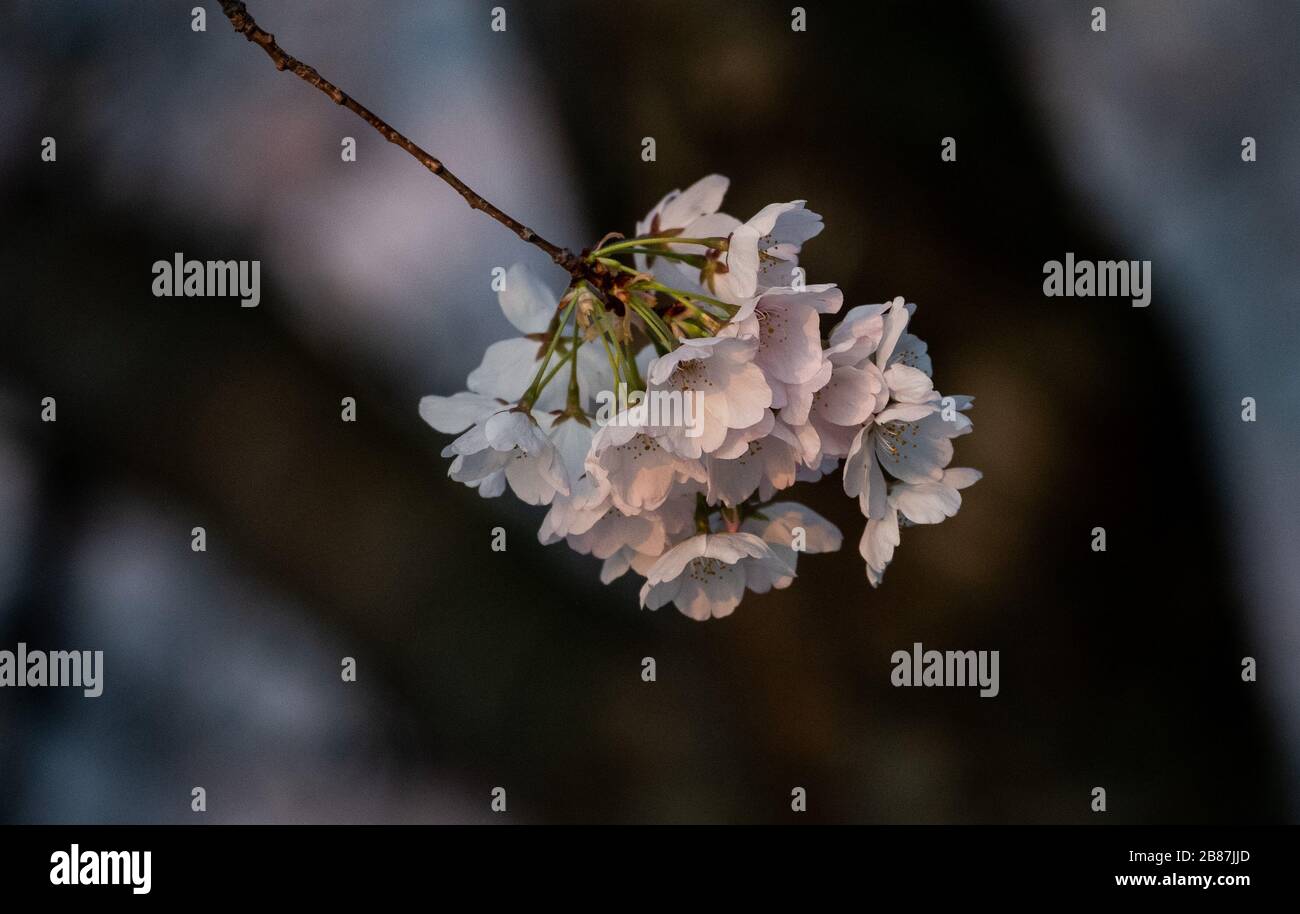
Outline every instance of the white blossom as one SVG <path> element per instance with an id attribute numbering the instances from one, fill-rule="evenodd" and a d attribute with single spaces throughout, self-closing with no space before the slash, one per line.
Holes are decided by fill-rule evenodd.
<path id="1" fill-rule="evenodd" d="M 788 564 L 791 575 L 764 578 L 760 569 L 751 569 L 747 574 L 746 587 L 758 593 L 765 593 L 769 589 L 779 589 L 789 586 L 793 579 L 799 552 L 812 554 L 838 551 L 842 542 L 842 534 L 835 525 L 811 509 L 795 502 L 780 502 L 764 506 L 761 517 L 755 516 L 744 521 L 740 530 L 760 536 L 780 559 Z"/>
<path id="2" fill-rule="evenodd" d="M 511 403 L 517 402 L 524 394 L 537 372 L 547 342 L 546 333 L 559 306 L 560 297 L 522 264 L 515 264 L 507 270 L 498 299 L 501 309 L 510 322 L 522 335 L 493 343 L 487 349 L 479 366 L 466 379 L 469 391 Z M 587 342 L 579 347 L 578 368 L 584 407 L 590 406 L 597 391 L 611 388 L 613 380 L 606 357 L 599 342 Z M 555 410 L 565 406 L 565 388 L 563 384 L 552 384 L 542 392 L 534 405 L 539 410 Z"/>
<path id="3" fill-rule="evenodd" d="M 591 255 L 607 272 L 558 294 L 522 267 L 510 268 L 497 301 L 519 336 L 492 344 L 460 393 L 422 398 L 419 413 L 434 429 L 457 436 L 443 450 L 451 478 L 494 498 L 508 489 L 528 504 L 548 506 L 537 535 L 542 544 L 560 543 L 600 561 L 599 579 L 606 585 L 630 573 L 642 577 L 641 605 L 652 610 L 671 602 L 692 619 L 729 616 L 747 590 L 761 594 L 793 584 L 800 554 L 839 550 L 843 535 L 830 521 L 799 503 L 778 499 L 797 483 L 814 483 L 841 468 L 844 493 L 856 499 L 867 522 L 858 546 L 870 585 L 878 586 L 906 526 L 939 523 L 959 511 L 963 491 L 981 477 L 975 469 L 951 468 L 955 439 L 971 431 L 969 396 L 943 397 L 934 386 L 932 356 L 910 326 L 917 307 L 901 299 L 851 308 L 839 318 L 844 296 L 834 284 L 807 285 L 796 271 L 803 244 L 821 232 L 823 220 L 800 201 L 768 205 L 744 223 L 720 210 L 728 179 L 713 174 L 662 198 L 637 225 L 634 237 L 608 236 Z"/>
<path id="4" fill-rule="evenodd" d="M 720 336 L 685 340 L 675 349 L 650 362 L 646 378 L 649 390 L 692 395 L 696 398 L 703 418 L 702 434 L 693 434 L 694 429 L 684 424 L 659 430 L 663 447 L 683 457 L 696 458 L 719 449 L 725 441 L 729 430 L 745 429 L 761 421 L 772 400 L 772 394 L 761 369 L 753 362 L 756 344 L 752 341 Z"/>
<path id="5" fill-rule="evenodd" d="M 749 532 L 698 533 L 671 548 L 648 570 L 640 597 L 642 606 L 654 610 L 672 601 L 684 615 L 700 621 L 729 615 L 739 603 L 745 590 L 747 577 L 752 575 L 756 581 L 769 586 L 771 581 L 793 576 L 794 572 L 763 539 Z"/>
<path id="6" fill-rule="evenodd" d="M 968 468 L 954 468 L 943 471 L 939 479 L 916 483 L 899 483 L 890 487 L 887 498 L 887 509 L 879 519 L 869 519 L 859 544 L 859 551 L 865 561 L 867 578 L 873 587 L 879 586 L 886 568 L 892 559 L 894 550 L 900 543 L 900 521 L 913 524 L 935 524 L 955 515 L 961 504 L 960 490 L 974 484 L 983 474 Z"/>
<path id="7" fill-rule="evenodd" d="M 636 424 L 625 414 L 623 423 L 612 423 L 600 429 L 595 436 L 586 463 L 587 473 L 608 495 L 612 504 L 625 514 L 632 515 L 659 509 L 667 499 L 675 483 L 691 480 L 705 483 L 707 476 L 700 460 L 680 456 L 667 449 L 651 428 Z"/>

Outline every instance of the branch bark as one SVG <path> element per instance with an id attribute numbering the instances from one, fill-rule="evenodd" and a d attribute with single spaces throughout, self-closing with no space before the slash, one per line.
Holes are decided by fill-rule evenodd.
<path id="1" fill-rule="evenodd" d="M 288 54 L 277 44 L 274 35 L 259 27 L 242 0 L 220 0 L 223 12 L 236 30 L 265 51 L 278 70 L 288 70 L 329 97 L 336 103 L 349 109 L 369 124 L 387 140 L 403 149 L 433 174 L 439 177 L 460 194 L 471 208 L 485 213 L 508 228 L 520 239 L 541 249 L 558 265 L 576 279 L 584 278 L 602 285 L 605 278 L 599 264 L 589 264 L 581 257 L 548 241 L 530 228 L 507 214 L 475 191 L 455 175 L 440 161 L 321 75 L 312 67 Z"/>

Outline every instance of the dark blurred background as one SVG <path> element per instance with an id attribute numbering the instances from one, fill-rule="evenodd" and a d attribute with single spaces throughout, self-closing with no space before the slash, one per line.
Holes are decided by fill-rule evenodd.
<path id="1" fill-rule="evenodd" d="M 419 396 L 457 391 L 487 344 L 511 333 L 489 286 L 492 268 L 525 260 L 558 286 L 564 277 L 372 131 L 239 38 L 210 1 L 205 32 L 191 32 L 191 3 L 87 3 L 7 2 L 0 11 L 0 303 L 0 647 L 105 650 L 104 696 L 49 689 L 0 690 L 0 820 L 12 822 L 1240 822 L 1296 820 L 1300 763 L 1300 375 L 1300 58 L 1300 7 L 1290 3 L 1107 2 L 1107 32 L 1092 32 L 1089 2 L 806 4 L 808 32 L 791 32 L 788 2 L 255 2 L 250 9 L 282 44 L 431 151 L 492 200 L 557 242 L 576 249 L 632 224 L 664 193 L 716 170 L 733 178 L 726 210 L 744 218 L 769 201 L 806 198 L 828 226 L 804 251 L 810 281 L 840 283 L 850 305 L 908 297 L 943 392 L 975 394 L 975 434 L 958 440 L 956 462 L 985 472 L 954 520 L 908 532 L 881 589 L 869 589 L 855 548 L 863 521 L 834 480 L 792 492 L 842 526 L 843 552 L 804 558 L 792 589 L 746 600 L 733 618 L 699 625 L 672 611 L 640 612 L 632 580 L 602 588 L 596 562 L 535 541 L 541 513 L 508 499 L 486 500 L 446 479 L 441 437 L 417 418 Z M 262 304 L 152 297 L 150 264 L 178 251 L 196 259 L 260 259 Z M 1001 651 L 1001 692 L 891 688 L 889 655 L 912 645 Z M 1042 296 L 1042 264 L 1069 251 L 1081 258 L 1153 260 L 1153 303 Z M 489 813 L 489 790 L 507 787 L 509 813 Z M 1108 789 L 1108 813 L 1089 812 L 1092 787 Z M 790 812 L 791 787 L 808 789 L 808 813 Z M 341 657 L 357 658 L 359 682 L 340 681 Z M 357 398 L 358 422 L 340 422 L 341 397 Z M 1259 161 L 1241 162 L 1241 137 L 1257 138 Z M 1241 422 L 1242 397 L 1258 399 L 1259 422 Z M 1259 682 L 1241 682 L 1242 657 L 1258 659 Z M 489 30 L 492 6 L 507 7 L 507 32 Z M 208 790 L 207 814 L 189 810 L 194 785 Z M 57 163 L 40 162 L 42 137 L 57 138 Z M 194 525 L 207 527 L 208 552 L 190 551 Z M 340 161 L 342 137 L 357 138 L 358 162 Z M 39 421 L 44 396 L 57 398 L 58 422 Z M 508 552 L 488 548 L 496 525 L 508 529 Z M 1107 528 L 1108 552 L 1091 551 L 1092 527 Z M 640 681 L 644 656 L 657 658 L 658 682 Z M 957 139 L 957 162 L 939 160 L 944 136 Z M 656 137 L 657 162 L 640 160 L 643 136 Z"/>

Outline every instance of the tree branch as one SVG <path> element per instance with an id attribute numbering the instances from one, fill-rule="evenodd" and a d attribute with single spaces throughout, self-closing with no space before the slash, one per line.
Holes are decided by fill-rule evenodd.
<path id="1" fill-rule="evenodd" d="M 369 124 L 386 139 L 406 151 L 432 173 L 442 179 L 461 195 L 472 209 L 480 210 L 505 226 L 522 240 L 540 248 L 557 264 L 575 278 L 587 278 L 602 286 L 603 272 L 573 253 L 550 242 L 485 199 L 447 169 L 443 163 L 319 74 L 314 68 L 291 56 L 277 44 L 273 35 L 258 26 L 242 0 L 220 0 L 222 10 L 236 30 L 265 51 L 278 70 L 288 70 L 353 112 Z"/>

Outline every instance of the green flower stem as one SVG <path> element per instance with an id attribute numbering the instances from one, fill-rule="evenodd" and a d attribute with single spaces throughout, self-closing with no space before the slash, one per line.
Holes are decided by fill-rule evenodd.
<path id="1" fill-rule="evenodd" d="M 602 331 L 600 338 L 611 368 L 613 380 L 616 385 L 620 380 L 621 376 L 619 367 L 612 348 L 609 343 L 608 335 Z"/>
<path id="2" fill-rule="evenodd" d="M 578 355 L 581 345 L 580 330 L 576 316 L 573 322 L 572 349 L 570 356 L 570 375 L 567 395 L 566 406 L 571 411 L 579 411 L 581 407 L 581 397 L 578 379 L 577 364 Z"/>
<path id="3" fill-rule="evenodd" d="M 671 351 L 678 345 L 675 337 L 657 313 L 642 303 L 638 302 L 635 298 L 630 298 L 629 303 L 635 313 L 642 318 L 651 334 L 662 346 Z"/>
<path id="4" fill-rule="evenodd" d="M 634 356 L 630 351 L 627 343 L 621 346 L 624 354 L 625 363 L 629 376 L 629 390 L 645 391 L 646 387 L 645 383 L 641 377 Z"/>
<path id="5" fill-rule="evenodd" d="M 641 254 L 652 257 L 659 257 L 683 262 L 698 269 L 705 265 L 706 261 L 702 255 L 680 253 L 665 249 L 643 248 L 633 248 L 621 252 L 625 254 Z M 604 263 L 607 258 L 597 258 Z"/>
<path id="6" fill-rule="evenodd" d="M 631 380 L 626 370 L 622 368 L 622 358 L 623 350 L 617 340 L 607 328 L 608 320 L 608 313 L 604 308 L 599 296 L 593 290 L 592 297 L 595 306 L 599 311 L 602 324 L 601 333 L 601 340 L 607 354 L 613 374 L 613 379 L 615 384 L 625 381 L 631 386 Z"/>
<path id="7" fill-rule="evenodd" d="M 529 410 L 542 389 L 539 385 L 566 323 L 576 304 L 577 294 L 571 294 L 567 305 L 557 319 L 537 372 L 532 383 L 519 403 Z"/>
<path id="8" fill-rule="evenodd" d="M 637 276 L 643 275 L 638 271 L 611 257 L 598 257 L 597 261 L 615 270 Z"/>
<path id="9" fill-rule="evenodd" d="M 547 388 L 550 383 L 567 362 L 576 365 L 576 349 L 563 352 L 560 358 L 542 380 L 537 389 L 538 395 Z"/>
<path id="10" fill-rule="evenodd" d="M 589 260 L 615 252 L 637 247 L 644 247 L 660 245 L 679 244 L 695 245 L 710 248 L 723 249 L 728 239 L 722 238 L 685 238 L 669 236 L 663 237 L 635 238 L 609 244 L 593 252 L 588 256 Z"/>
<path id="11" fill-rule="evenodd" d="M 728 318 L 739 310 L 739 306 L 730 304 L 720 300 L 673 288 L 652 280 L 644 280 L 634 284 L 632 288 L 647 288 L 667 294 L 681 303 L 694 308 L 697 301 L 713 305 L 723 310 L 725 315 L 714 315 L 712 316 Z"/>
<path id="12" fill-rule="evenodd" d="M 689 338 L 698 338 L 710 336 L 708 331 L 702 327 L 696 322 L 686 318 L 674 320 L 674 326 L 682 331 Z"/>
<path id="13" fill-rule="evenodd" d="M 728 322 L 741 306 L 726 303 L 714 298 L 708 298 L 704 295 L 697 295 L 667 286 L 661 282 L 644 281 L 633 283 L 632 290 L 650 289 L 668 296 L 675 302 L 689 309 L 697 315 L 706 315 L 712 319 Z"/>

